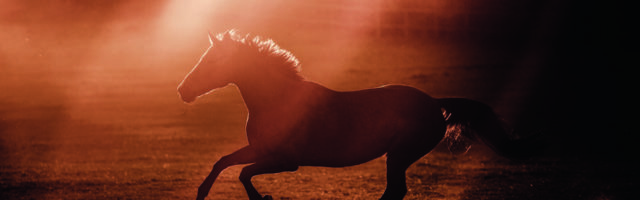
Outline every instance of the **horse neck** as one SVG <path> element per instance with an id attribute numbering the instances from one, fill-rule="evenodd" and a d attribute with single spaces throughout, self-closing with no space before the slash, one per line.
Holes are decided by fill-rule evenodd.
<path id="1" fill-rule="evenodd" d="M 252 73 L 257 75 L 253 77 L 246 77 L 246 78 L 235 82 L 236 86 L 238 87 L 247 107 L 250 112 L 257 112 L 270 109 L 278 109 L 291 103 L 295 96 L 300 94 L 303 89 L 304 81 L 287 75 L 275 75 L 272 73 Z"/>

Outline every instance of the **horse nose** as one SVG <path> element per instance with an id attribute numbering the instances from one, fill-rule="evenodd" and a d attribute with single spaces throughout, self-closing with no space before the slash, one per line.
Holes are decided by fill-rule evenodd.
<path id="1" fill-rule="evenodd" d="M 186 103 L 190 103 L 194 101 L 195 99 L 192 94 L 191 96 L 185 87 L 183 87 L 183 84 L 180 84 L 177 89 L 178 90 L 178 94 L 181 99 Z"/>
<path id="2" fill-rule="evenodd" d="M 181 93 L 179 93 L 179 95 L 182 101 L 186 103 L 190 103 L 194 101 L 195 99 L 195 97 L 190 97 L 192 96 L 185 95 Z"/>

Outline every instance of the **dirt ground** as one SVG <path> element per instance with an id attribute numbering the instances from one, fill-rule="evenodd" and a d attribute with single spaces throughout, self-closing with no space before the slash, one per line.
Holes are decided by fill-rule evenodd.
<path id="1" fill-rule="evenodd" d="M 189 105 L 181 103 L 175 88 L 208 45 L 205 34 L 151 35 L 146 33 L 155 25 L 131 25 L 132 21 L 120 20 L 113 22 L 88 14 L 90 18 L 63 24 L 40 22 L 29 17 L 0 21 L 2 26 L 0 54 L 0 153 L 0 199 L 193 199 L 201 182 L 218 159 L 247 144 L 244 127 L 247 111 L 236 88 L 229 86 L 215 91 Z M 616 145 L 590 146 L 594 140 L 572 139 L 578 135 L 593 137 L 587 128 L 572 130 L 556 123 L 567 115 L 542 116 L 551 109 L 531 101 L 553 99 L 539 92 L 550 87 L 547 79 L 557 80 L 552 74 L 556 68 L 539 67 L 549 62 L 538 62 L 544 54 L 519 50 L 515 53 L 503 48 L 488 48 L 484 43 L 434 39 L 415 41 L 411 38 L 390 38 L 368 35 L 354 35 L 293 28 L 270 29 L 260 27 L 244 31 L 267 35 L 299 58 L 302 64 L 302 76 L 337 90 L 356 90 L 388 84 L 405 84 L 419 88 L 435 97 L 464 97 L 486 102 L 524 135 L 544 134 L 534 156 L 519 160 L 510 160 L 498 156 L 482 145 L 475 145 L 467 154 L 454 155 L 440 147 L 415 163 L 407 172 L 408 193 L 405 199 L 588 199 L 599 200 L 630 199 L 636 186 L 637 164 L 624 156 L 611 156 L 612 149 L 602 149 Z M 377 199 L 385 188 L 385 166 L 383 157 L 360 165 L 342 168 L 302 167 L 296 172 L 256 176 L 253 180 L 259 192 L 281 199 Z M 242 166 L 235 166 L 224 171 L 213 186 L 208 199 L 246 199 L 246 194 L 237 177 Z M 188 41 L 163 41 L 175 37 L 194 37 Z M 96 18 L 108 28 L 96 29 Z M 62 25 L 64 29 L 50 29 Z"/>

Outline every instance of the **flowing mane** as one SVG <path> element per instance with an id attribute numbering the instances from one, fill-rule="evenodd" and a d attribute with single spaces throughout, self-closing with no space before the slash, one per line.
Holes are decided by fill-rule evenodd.
<path id="1" fill-rule="evenodd" d="M 293 78 L 300 79 L 304 78 L 298 74 L 301 70 L 301 69 L 299 60 L 289 51 L 281 48 L 272 40 L 268 38 L 264 39 L 259 36 L 252 36 L 248 34 L 244 35 L 239 34 L 234 30 L 230 30 L 216 35 L 213 48 L 216 48 L 215 44 L 217 43 L 224 44 L 233 43 L 233 46 L 237 48 L 237 58 L 244 59 L 252 58 L 247 61 L 254 62 L 260 62 L 260 65 L 265 67 L 280 68 L 274 70 L 282 70 L 286 73 L 290 74 Z"/>

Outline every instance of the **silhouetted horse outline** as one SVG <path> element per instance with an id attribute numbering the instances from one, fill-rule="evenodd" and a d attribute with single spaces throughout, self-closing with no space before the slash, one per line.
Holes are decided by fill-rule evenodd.
<path id="1" fill-rule="evenodd" d="M 214 36 L 209 34 L 210 45 L 199 61 L 178 87 L 179 94 L 184 102 L 192 102 L 200 95 L 232 83 L 238 87 L 249 111 L 246 130 L 249 145 L 223 157 L 215 163 L 212 170 L 198 189 L 197 199 L 205 199 L 218 175 L 227 167 L 242 164 L 252 164 L 243 168 L 239 177 L 250 199 L 272 199 L 269 195 L 262 197 L 251 183 L 251 178 L 256 175 L 297 170 L 299 166 L 314 166 L 341 167 L 361 164 L 386 154 L 387 176 L 386 190 L 380 199 L 402 199 L 406 194 L 405 172 L 410 165 L 432 150 L 445 137 L 448 128 L 462 131 L 452 131 L 474 139 L 479 139 L 500 153 L 508 139 L 498 119 L 490 107 L 476 101 L 465 99 L 436 99 L 413 87 L 394 85 L 356 91 L 342 92 L 331 90 L 316 83 L 305 80 L 298 74 L 300 67 L 297 59 L 289 52 L 280 48 L 271 40 L 239 35 L 232 30 Z"/>

